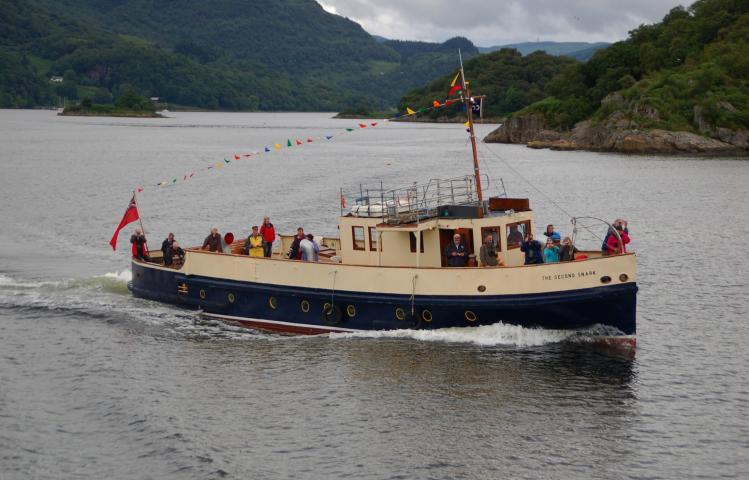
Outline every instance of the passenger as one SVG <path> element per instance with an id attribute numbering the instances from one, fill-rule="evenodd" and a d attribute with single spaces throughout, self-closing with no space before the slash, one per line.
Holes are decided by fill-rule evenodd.
<path id="1" fill-rule="evenodd" d="M 300 243 L 305 237 L 304 231 L 302 227 L 297 228 L 297 234 L 294 239 L 292 243 L 291 248 L 289 252 L 289 259 L 296 260 L 300 259 L 301 257 Z"/>
<path id="2" fill-rule="evenodd" d="M 601 248 L 603 255 L 608 255 L 611 253 L 608 245 L 609 237 L 614 236 L 615 238 L 614 230 L 620 230 L 628 235 L 628 222 L 623 219 L 619 218 L 614 221 L 613 226 L 609 227 L 606 235 L 603 240 Z"/>
<path id="3" fill-rule="evenodd" d="M 467 266 L 468 258 L 468 254 L 462 242 L 461 235 L 457 233 L 453 237 L 453 241 L 446 248 L 444 254 L 447 258 L 447 262 L 450 267 L 463 267 Z"/>
<path id="4" fill-rule="evenodd" d="M 319 253 L 320 249 L 318 244 L 314 240 L 314 236 L 311 234 L 307 234 L 306 237 L 301 240 L 299 244 L 299 248 L 301 252 L 301 260 L 304 261 L 319 262 Z"/>
<path id="5" fill-rule="evenodd" d="M 613 232 L 609 235 L 606 243 L 609 255 L 616 255 L 626 253 L 626 244 L 630 243 L 630 238 L 624 226 L 626 222 L 620 223 L 616 226 L 616 230 L 621 238 L 621 246 L 618 237 Z"/>
<path id="6" fill-rule="evenodd" d="M 494 239 L 492 235 L 487 235 L 482 246 L 480 248 L 480 259 L 481 265 L 485 267 L 494 266 L 504 266 L 503 262 L 498 259 L 498 254 L 496 247 L 494 243 Z"/>
<path id="7" fill-rule="evenodd" d="M 559 260 L 562 262 L 575 261 L 575 254 L 579 252 L 577 248 L 572 244 L 570 237 L 565 237 L 562 242 L 561 248 L 559 254 Z"/>
<path id="8" fill-rule="evenodd" d="M 179 246 L 178 242 L 174 241 L 172 245 L 172 249 L 173 263 L 176 266 L 181 266 L 184 262 L 185 253 L 183 249 Z"/>
<path id="9" fill-rule="evenodd" d="M 167 237 L 162 243 L 161 250 L 163 254 L 164 265 L 169 266 L 173 264 L 173 255 L 174 257 L 173 246 L 175 242 L 174 234 L 170 232 Z"/>
<path id="10" fill-rule="evenodd" d="M 561 247 L 561 236 L 559 233 L 555 232 L 554 232 L 553 233 L 550 238 L 551 238 L 555 246 L 562 248 Z"/>
<path id="11" fill-rule="evenodd" d="M 534 264 L 542 264 L 543 262 L 542 244 L 538 241 L 533 239 L 533 235 L 529 231 L 526 236 L 520 247 L 520 250 L 525 253 L 525 265 Z"/>
<path id="12" fill-rule="evenodd" d="M 211 252 L 222 252 L 222 240 L 217 228 L 218 227 L 211 227 L 211 232 L 205 239 L 203 244 L 201 248 L 203 250 L 208 250 Z"/>
<path id="13" fill-rule="evenodd" d="M 267 258 L 271 256 L 273 243 L 274 243 L 276 235 L 275 231 L 274 226 L 270 221 L 268 216 L 265 216 L 263 222 L 260 228 L 260 233 L 263 238 L 263 256 Z"/>
<path id="14" fill-rule="evenodd" d="M 263 238 L 259 233 L 258 226 L 253 226 L 251 235 L 246 239 L 243 250 L 243 253 L 252 257 L 263 257 Z"/>
<path id="15" fill-rule="evenodd" d="M 131 236 L 130 241 L 132 245 L 132 256 L 135 258 L 139 258 L 145 261 L 151 261 L 148 255 L 148 251 L 146 243 L 146 238 L 143 233 L 141 228 L 136 228 L 135 233 Z"/>
<path id="16" fill-rule="evenodd" d="M 517 225 L 510 225 L 510 232 L 507 238 L 508 246 L 515 245 L 521 245 L 523 242 L 523 235 L 518 229 Z"/>
<path id="17" fill-rule="evenodd" d="M 546 245 L 544 249 L 544 263 L 559 263 L 559 248 L 554 243 L 550 236 L 547 240 Z"/>
<path id="18" fill-rule="evenodd" d="M 552 238 L 555 234 L 561 241 L 561 237 L 560 234 L 554 231 L 554 227 L 553 224 L 548 224 L 544 233 L 544 235 L 548 238 Z"/>

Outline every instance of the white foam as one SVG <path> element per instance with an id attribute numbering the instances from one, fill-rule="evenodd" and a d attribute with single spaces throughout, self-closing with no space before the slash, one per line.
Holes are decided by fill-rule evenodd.
<path id="1" fill-rule="evenodd" d="M 124 270 L 119 272 L 109 272 L 102 275 L 96 276 L 99 278 L 103 278 L 112 279 L 126 283 L 132 280 L 132 272 L 129 270 Z"/>
<path id="2" fill-rule="evenodd" d="M 580 333 L 575 331 L 526 328 L 513 325 L 508 325 L 500 322 L 495 324 L 477 327 L 460 327 L 435 330 L 414 330 L 410 329 L 366 332 L 344 333 L 331 333 L 329 337 L 335 339 L 356 338 L 408 338 L 420 341 L 466 343 L 484 346 L 494 346 L 501 345 L 527 347 L 562 342 Z"/>

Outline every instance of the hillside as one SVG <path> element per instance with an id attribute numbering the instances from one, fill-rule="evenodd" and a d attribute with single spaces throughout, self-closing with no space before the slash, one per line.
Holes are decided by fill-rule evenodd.
<path id="1" fill-rule="evenodd" d="M 474 93 L 488 96 L 483 109 L 486 117 L 498 118 L 519 110 L 550 95 L 549 84 L 550 79 L 567 67 L 578 64 L 570 58 L 553 56 L 542 52 L 537 52 L 524 56 L 514 49 L 506 49 L 478 56 L 465 62 L 464 68 Z M 406 94 L 399 102 L 399 107 L 402 112 L 406 106 L 429 105 L 435 100 L 443 101 L 456 71 L 455 67 L 450 74 L 436 79 L 428 85 Z M 463 116 L 459 106 L 457 106 L 429 113 L 432 119 L 438 118 L 453 119 Z"/>
<path id="2" fill-rule="evenodd" d="M 442 44 L 415 42 L 378 41 L 352 21 L 326 12 L 314 0 L 219 0 L 212 2 L 185 0 L 158 3 L 145 0 L 0 0 L 0 55 L 7 59 L 0 67 L 0 106 L 27 106 L 51 104 L 60 96 L 75 100 L 91 96 L 96 103 L 110 101 L 130 86 L 145 96 L 157 96 L 172 104 L 210 109 L 271 110 L 338 110 L 354 106 L 390 108 L 405 91 L 452 70 L 456 64 L 457 44 L 464 48 L 468 57 L 479 52 L 467 39 L 454 39 Z M 64 85 L 51 85 L 48 79 L 53 76 L 65 77 Z"/>
<path id="3" fill-rule="evenodd" d="M 521 42 L 523 43 L 510 44 L 487 47 L 479 47 L 480 53 L 488 53 L 505 49 L 514 49 L 523 55 L 527 55 L 538 51 L 542 51 L 554 56 L 567 56 L 582 61 L 590 59 L 595 52 L 611 44 L 603 42 L 592 43 L 586 42 Z"/>
<path id="4" fill-rule="evenodd" d="M 587 63 L 570 65 L 552 79 L 548 89 L 550 96 L 518 112 L 501 129 L 487 137 L 487 141 L 538 142 L 539 147 L 562 142 L 566 147 L 635 152 L 662 152 L 746 153 L 749 149 L 749 2 L 738 0 L 699 0 L 688 8 L 678 7 L 671 10 L 661 23 L 641 26 L 631 32 L 629 38 L 598 52 Z"/>

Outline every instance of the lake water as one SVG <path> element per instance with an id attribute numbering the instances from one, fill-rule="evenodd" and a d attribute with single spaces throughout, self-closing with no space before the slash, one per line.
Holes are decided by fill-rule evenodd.
<path id="1" fill-rule="evenodd" d="M 354 191 L 362 181 L 396 186 L 471 173 L 470 147 L 461 125 L 385 124 L 340 134 L 357 121 L 335 120 L 324 114 L 175 113 L 168 119 L 63 118 L 48 111 L 0 111 L 0 397 L 0 479 L 115 478 L 119 479 L 304 478 L 314 479 L 573 478 L 745 478 L 749 469 L 749 260 L 749 160 L 639 157 L 578 152 L 535 151 L 519 146 L 481 144 L 484 171 L 493 177 L 490 190 L 500 189 L 500 176 L 509 196 L 530 196 L 541 229 L 548 222 L 570 235 L 569 218 L 538 190 L 573 215 L 628 219 L 639 263 L 638 346 L 635 356 L 597 350 L 575 336 L 499 325 L 428 333 L 415 331 L 310 337 L 282 337 L 232 328 L 195 318 L 190 312 L 134 298 L 128 294 L 130 225 L 120 238 L 120 250 L 113 252 L 107 244 L 136 186 L 144 186 L 138 204 L 153 249 L 170 230 L 187 246 L 201 242 L 211 225 L 242 236 L 267 213 L 284 233 L 301 225 L 315 234 L 335 234 L 340 188 Z M 234 155 L 261 150 L 268 145 L 273 152 L 232 161 Z M 276 151 L 272 145 L 289 139 L 306 145 Z M 177 177 L 181 180 L 166 188 L 154 184 Z M 205 169 L 227 158 L 226 167 Z M 578 239 L 597 248 L 594 237 Z M 492 126 L 478 126 L 482 138 Z"/>

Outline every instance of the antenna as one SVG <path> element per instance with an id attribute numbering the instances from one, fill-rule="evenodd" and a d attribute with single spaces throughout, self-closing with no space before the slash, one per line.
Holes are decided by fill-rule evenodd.
<path id="1" fill-rule="evenodd" d="M 474 173 L 478 202 L 483 203 L 483 199 L 477 150 L 472 113 L 472 98 L 470 92 L 470 87 L 469 82 L 466 81 L 460 48 L 458 50 L 460 63 L 461 75 L 465 92 L 465 96 L 463 101 L 466 106 L 466 110 L 469 128 L 470 137 L 472 149 L 474 168 Z"/>

